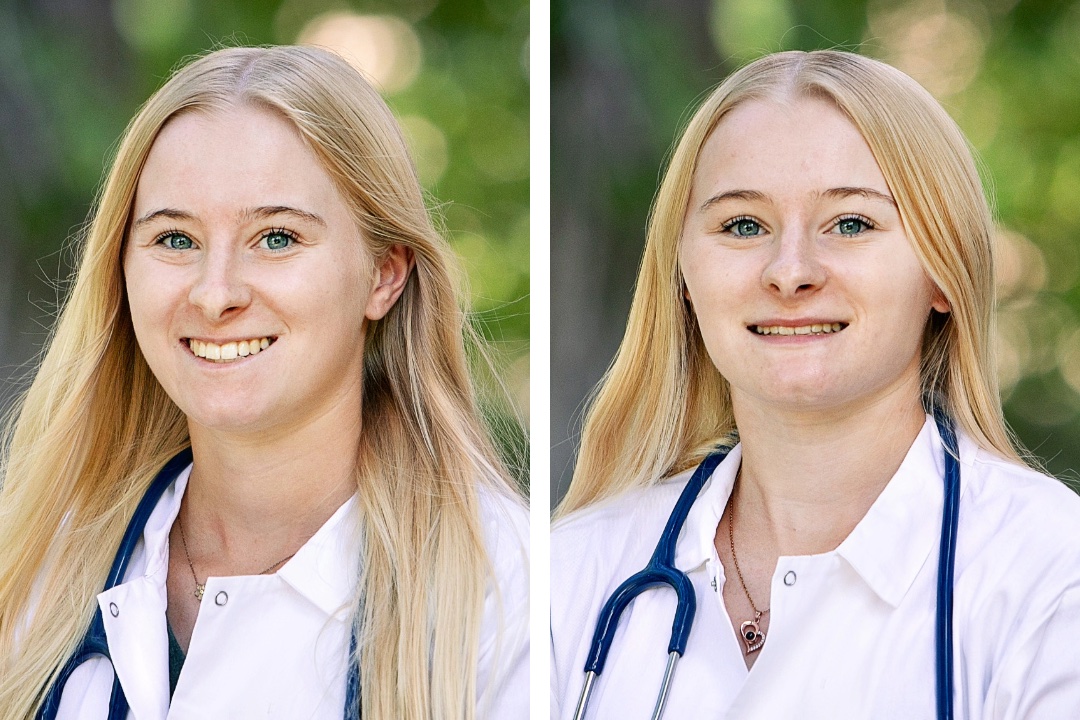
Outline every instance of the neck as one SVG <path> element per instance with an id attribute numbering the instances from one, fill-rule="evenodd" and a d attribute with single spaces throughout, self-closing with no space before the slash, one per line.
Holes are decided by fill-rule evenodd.
<path id="1" fill-rule="evenodd" d="M 221 433 L 189 422 L 194 464 L 180 513 L 191 559 L 207 574 L 233 574 L 291 556 L 356 492 L 355 472 L 360 430 L 359 403 L 354 412 L 329 413 L 309 420 L 303 427 L 290 427 L 287 432 L 249 434 Z"/>
<path id="2" fill-rule="evenodd" d="M 816 554 L 833 550 L 851 533 L 898 469 L 926 420 L 916 393 L 895 393 L 873 404 L 830 412 L 794 412 L 762 407 L 733 398 L 743 455 L 739 482 L 731 501 L 735 506 L 740 532 L 759 539 L 775 556 Z"/>

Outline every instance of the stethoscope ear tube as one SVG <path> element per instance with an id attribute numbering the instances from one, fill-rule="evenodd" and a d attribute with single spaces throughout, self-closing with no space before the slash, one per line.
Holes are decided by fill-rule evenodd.
<path id="1" fill-rule="evenodd" d="M 951 419 L 943 411 L 935 410 L 934 417 L 944 448 L 944 492 L 941 537 L 939 555 L 935 636 L 936 646 L 936 699 L 938 720 L 951 720 L 953 716 L 953 587 L 959 512 L 960 484 L 959 454 L 955 432 Z"/>
<path id="2" fill-rule="evenodd" d="M 123 581 L 131 558 L 149 518 L 164 493 L 184 468 L 191 464 L 193 456 L 191 449 L 187 448 L 170 459 L 158 474 L 147 490 L 136 509 L 122 539 L 103 590 L 108 591 Z"/>

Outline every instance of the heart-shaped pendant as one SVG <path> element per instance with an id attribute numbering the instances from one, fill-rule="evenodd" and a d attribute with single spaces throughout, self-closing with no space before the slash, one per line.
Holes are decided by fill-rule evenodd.
<path id="1" fill-rule="evenodd" d="M 745 653 L 748 655 L 760 649 L 763 645 L 765 641 L 765 633 L 761 631 L 755 620 L 749 620 L 742 623 L 740 627 L 740 633 L 743 641 L 746 647 Z"/>

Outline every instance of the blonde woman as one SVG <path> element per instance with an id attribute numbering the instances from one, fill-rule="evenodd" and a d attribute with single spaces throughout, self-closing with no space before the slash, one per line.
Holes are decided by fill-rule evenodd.
<path id="1" fill-rule="evenodd" d="M 972 720 L 1080 718 L 1080 499 L 1056 481 L 1025 464 L 1002 419 L 993 360 L 992 220 L 966 140 L 939 104 L 913 80 L 881 62 L 838 51 L 769 55 L 737 71 L 705 100 L 678 142 L 656 199 L 625 340 L 588 414 L 573 482 L 559 509 L 552 542 L 553 717 L 688 718 L 965 718 Z"/>
<path id="2" fill-rule="evenodd" d="M 361 76 L 333 54 L 310 47 L 220 49 L 186 66 L 146 103 L 127 129 L 83 243 L 77 279 L 5 443 L 0 518 L 0 719 L 165 717 L 442 718 L 522 717 L 528 704 L 525 513 L 478 415 L 463 344 L 463 322 L 449 247 L 433 228 L 401 133 L 386 105 Z"/>

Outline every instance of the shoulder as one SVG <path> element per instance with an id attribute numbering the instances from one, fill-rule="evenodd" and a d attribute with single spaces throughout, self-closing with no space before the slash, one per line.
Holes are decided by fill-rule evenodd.
<path id="1" fill-rule="evenodd" d="M 525 502 L 509 489 L 480 485 L 478 491 L 480 524 L 482 529 L 485 549 L 496 581 L 502 593 L 526 598 L 528 593 L 530 551 L 529 546 L 529 513 Z"/>
<path id="2" fill-rule="evenodd" d="M 529 514 L 524 501 L 509 489 L 481 485 L 478 491 L 481 523 L 485 546 L 493 575 L 485 594 L 482 626 L 480 630 L 479 663 L 477 674 L 477 718 L 517 717 L 527 713 L 529 678 Z"/>
<path id="3" fill-rule="evenodd" d="M 605 553 L 605 548 L 626 539 L 643 535 L 642 531 L 653 526 L 662 529 L 676 500 L 689 479 L 692 471 L 687 471 L 648 486 L 634 489 L 600 503 L 573 512 L 555 522 L 552 527 L 552 557 L 554 565 L 556 554 L 568 553 L 577 556 L 584 554 L 596 555 Z M 603 538 L 603 543 L 595 543 L 596 538 Z"/>
<path id="4" fill-rule="evenodd" d="M 1003 540 L 1023 543 L 1030 550 L 1045 550 L 1066 549 L 1080 561 L 1080 496 L 1061 481 L 1031 468 L 1002 458 L 988 451 L 977 449 L 972 453 L 969 464 L 961 469 L 964 480 L 964 495 L 961 508 L 967 507 L 973 524 L 985 533 L 997 536 L 1004 534 Z"/>
<path id="5" fill-rule="evenodd" d="M 960 528 L 957 547 L 957 588 L 967 597 L 974 615 L 995 626 L 1029 623 L 1044 613 L 1052 613 L 1066 595 L 1080 590 L 1080 496 L 1057 479 L 984 450 L 976 450 L 961 468 L 963 491 L 960 508 Z"/>
<path id="6" fill-rule="evenodd" d="M 1080 496 L 1056 478 L 979 449 L 960 467 L 964 491 L 961 499 L 955 587 L 959 642 L 970 659 L 986 657 L 987 672 L 971 676 L 981 678 L 987 707 L 1009 708 L 1008 717 L 1027 717 L 1035 705 L 1048 711 L 1047 717 L 1075 716 L 1059 711 L 1067 705 L 1074 709 L 1079 698 L 1072 689 L 1077 688 L 1075 670 L 1080 658 L 1080 645 L 1075 641 L 1080 633 Z"/>
<path id="7" fill-rule="evenodd" d="M 601 503 L 570 513 L 553 524 L 551 536 L 551 590 L 552 616 L 571 611 L 569 605 L 585 603 L 593 596 L 606 595 L 611 587 L 643 567 L 651 555 L 677 498 L 689 479 L 691 472 L 685 472 L 649 486 L 635 489 Z"/>

